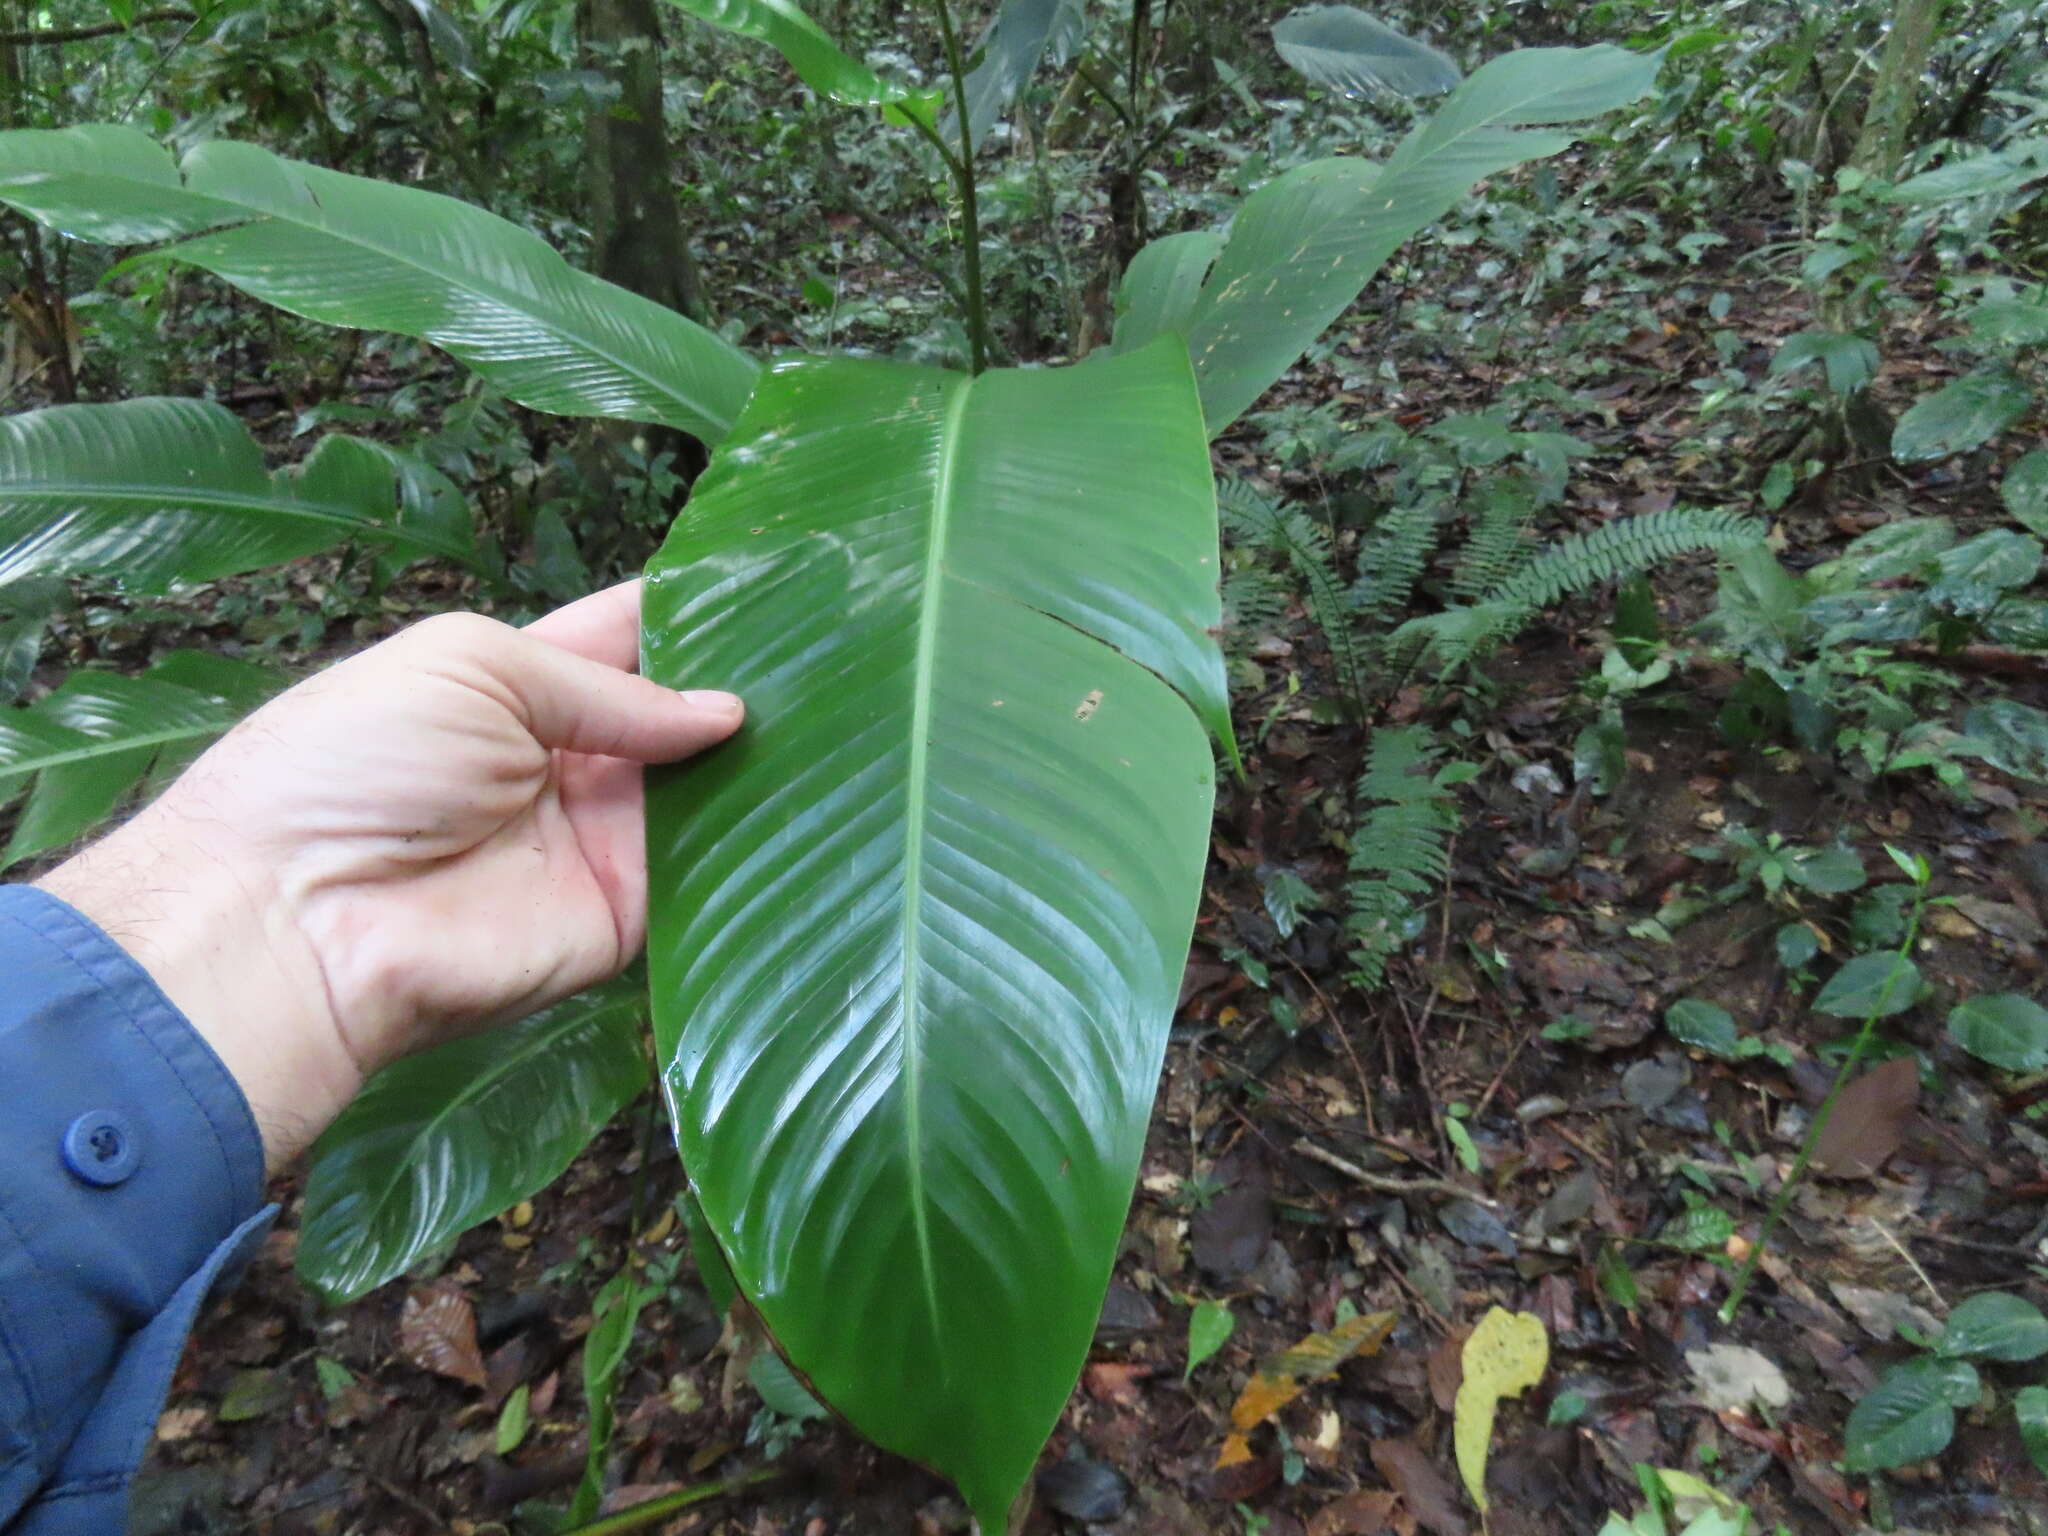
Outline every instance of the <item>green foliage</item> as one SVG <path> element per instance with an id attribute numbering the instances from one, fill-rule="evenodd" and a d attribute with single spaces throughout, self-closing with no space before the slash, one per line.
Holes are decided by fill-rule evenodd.
<path id="1" fill-rule="evenodd" d="M 1002 1517 L 1079 1374 L 1130 1195 L 1200 886 L 1215 779 L 1203 724 L 1230 741 L 1219 653 L 1213 489 L 1193 378 L 1178 343 L 1079 368 L 958 375 L 877 362 L 786 363 L 765 380 L 651 567 L 644 607 L 645 673 L 673 687 L 730 686 L 749 700 L 752 724 L 729 748 L 649 779 L 650 973 L 658 1048 L 693 1189 L 741 1285 L 818 1394 L 884 1446 L 948 1469 L 988 1525 Z M 791 830 L 809 827 L 814 852 L 791 861 Z"/>
<path id="2" fill-rule="evenodd" d="M 1463 74 L 1444 52 L 1402 33 L 1350 5 L 1328 4 L 1297 11 L 1272 26 L 1272 38 L 1283 60 L 1312 82 L 1347 96 L 1364 96 L 1380 91 L 1415 97 L 1453 90 Z"/>
<path id="3" fill-rule="evenodd" d="M 326 549 L 344 541 L 393 547 L 411 558 L 430 553 L 473 567 L 478 558 L 461 495 L 445 476 L 415 458 L 367 440 L 329 435 L 296 470 L 265 471 L 261 450 L 231 413 L 209 401 L 141 399 L 101 406 L 57 406 L 0 420 L 0 587 L 30 578 L 99 573 L 144 590 L 235 575 Z"/>
<path id="4" fill-rule="evenodd" d="M 1247 481 L 1233 478 L 1219 483 L 1217 495 L 1221 527 L 1239 547 L 1280 555 L 1300 582 L 1305 604 L 1330 649 L 1340 690 L 1350 709 L 1364 709 L 1371 684 L 1369 660 L 1360 637 L 1354 632 L 1341 579 L 1337 572 L 1329 533 L 1298 508 L 1282 508 L 1276 500 Z"/>
<path id="5" fill-rule="evenodd" d="M 1187 1339 L 1187 1357 L 1183 1375 L 1184 1381 L 1190 1379 L 1194 1370 L 1214 1355 L 1228 1341 L 1235 1329 L 1236 1319 L 1227 1304 L 1204 1299 L 1190 1310 Z"/>
<path id="6" fill-rule="evenodd" d="M 12 834 L 0 856 L 0 868 L 70 842 L 110 814 L 137 786 L 159 787 L 283 682 L 266 668 L 197 651 L 176 651 L 139 676 L 80 670 L 31 708 L 0 710 L 0 809 L 27 795 L 17 810 Z"/>
<path id="7" fill-rule="evenodd" d="M 1438 664 L 1447 668 L 1465 663 L 1561 599 L 1653 568 L 1679 555 L 1700 550 L 1724 551 L 1755 545 L 1763 532 L 1752 520 L 1727 512 L 1682 508 L 1623 519 L 1570 537 L 1519 560 L 1473 601 L 1410 620 L 1395 631 L 1395 642 L 1426 650 Z"/>
<path id="8" fill-rule="evenodd" d="M 552 1182 L 604 1125 L 647 1085 L 644 982 L 637 975 L 579 995 L 488 1035 L 459 1040 L 393 1064 L 376 1074 L 313 1148 L 295 1262 L 301 1278 L 330 1301 L 347 1302 L 399 1275 L 425 1256 Z"/>
<path id="9" fill-rule="evenodd" d="M 1369 988 L 1381 984 L 1388 960 L 1419 935 L 1424 923 L 1423 907 L 1449 873 L 1449 840 L 1457 825 L 1453 788 L 1475 772 L 1469 763 L 1453 762 L 1439 766 L 1442 752 L 1425 729 L 1411 726 L 1378 729 L 1374 734 L 1367 768 L 1356 787 L 1361 816 L 1351 838 L 1348 928 L 1355 945 L 1352 955 L 1356 982 Z"/>
<path id="10" fill-rule="evenodd" d="M 397 332 L 436 343 L 512 398 L 537 410 L 667 424 L 715 443 L 751 389 L 758 368 L 730 344 L 671 310 L 573 268 L 538 237 L 481 209 L 419 189 L 356 177 L 275 156 L 253 144 L 213 141 L 176 160 L 145 134 L 122 126 L 94 125 L 69 130 L 0 132 L 0 201 L 75 238 L 117 245 L 172 240 L 159 256 L 207 270 L 259 299 L 326 324 Z"/>
<path id="11" fill-rule="evenodd" d="M 2009 1363 L 2032 1361 L 2048 1353 L 2048 1318 L 2021 1297 L 1999 1293 L 1983 1293 L 1966 1299 L 1954 1309 L 1933 1348 L 1888 1369 L 1874 1390 L 1855 1404 L 1844 1432 L 1845 1467 L 1865 1472 L 1902 1466 L 1941 1454 L 1953 1437 L 1955 1410 L 1976 1405 L 1984 1387 L 1969 1359 L 1986 1359 Z M 2015 1404 L 2016 1417 L 2030 1456 L 2038 1455 L 2040 1404 L 2038 1387 L 2023 1390 Z"/>
<path id="12" fill-rule="evenodd" d="M 2033 1072 L 2048 1068 L 2048 1010 L 2033 1000 L 2012 992 L 1977 996 L 1957 1005 L 1947 1017 L 1950 1037 L 1971 1054 L 2008 1072 Z"/>

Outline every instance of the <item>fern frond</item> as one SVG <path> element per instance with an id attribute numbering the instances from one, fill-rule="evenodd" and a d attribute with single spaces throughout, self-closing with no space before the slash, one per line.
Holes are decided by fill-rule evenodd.
<path id="1" fill-rule="evenodd" d="M 1225 640 L 1235 646 L 1273 628 L 1279 621 L 1290 591 L 1274 572 L 1263 565 L 1254 564 L 1228 574 L 1222 582 L 1220 592 Z"/>
<path id="2" fill-rule="evenodd" d="M 1348 592 L 1347 601 L 1352 611 L 1373 627 L 1390 627 L 1407 605 L 1435 546 L 1442 503 L 1440 497 L 1425 495 L 1388 509 L 1359 547 L 1357 575 Z"/>
<path id="3" fill-rule="evenodd" d="M 1441 746 L 1423 727 L 1385 727 L 1375 733 L 1366 770 L 1356 786 L 1360 817 L 1352 835 L 1351 874 L 1348 926 L 1357 946 L 1353 954 L 1356 981 L 1370 989 L 1383 979 L 1386 962 L 1421 929 L 1423 900 L 1444 881 L 1449 869 L 1449 837 L 1457 825 L 1453 787 L 1471 772 L 1469 765 L 1453 764 L 1438 769 Z"/>
<path id="4" fill-rule="evenodd" d="M 1490 478 L 1480 492 L 1482 504 L 1473 516 L 1471 531 L 1455 565 L 1450 588 L 1456 600 L 1470 603 L 1505 580 L 1528 560 L 1528 530 L 1539 503 L 1534 482 L 1518 472 L 1509 471 Z"/>
<path id="5" fill-rule="evenodd" d="M 1303 584 L 1303 604 L 1318 627 L 1332 656 L 1340 688 L 1354 707 L 1363 705 L 1367 674 L 1343 596 L 1327 531 L 1301 510 L 1284 508 L 1248 481 L 1233 479 L 1220 484 L 1218 494 L 1219 513 L 1224 528 L 1240 541 L 1282 555 Z"/>
<path id="6" fill-rule="evenodd" d="M 1535 615 L 1561 599 L 1647 570 L 1678 555 L 1702 550 L 1724 552 L 1760 541 L 1765 529 L 1755 520 L 1727 511 L 1678 508 L 1620 520 L 1557 542 L 1526 562 L 1474 602 L 1408 621 L 1391 637 L 1397 647 L 1427 647 L 1446 670 L 1465 663 L 1530 621 Z"/>

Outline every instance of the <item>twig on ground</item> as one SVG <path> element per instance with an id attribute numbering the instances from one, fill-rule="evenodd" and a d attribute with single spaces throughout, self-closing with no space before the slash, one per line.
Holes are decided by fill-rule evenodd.
<path id="1" fill-rule="evenodd" d="M 1303 1137 L 1293 1144 L 1294 1151 L 1335 1171 L 1367 1188 L 1383 1193 L 1399 1195 L 1416 1194 L 1438 1194 L 1450 1198 L 1470 1200 L 1491 1207 L 1499 1204 L 1493 1199 L 1449 1180 L 1433 1177 L 1407 1178 L 1370 1171 Z"/>

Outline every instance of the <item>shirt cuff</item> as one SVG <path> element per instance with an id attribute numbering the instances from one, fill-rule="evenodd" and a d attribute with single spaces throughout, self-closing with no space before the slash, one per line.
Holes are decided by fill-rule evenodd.
<path id="1" fill-rule="evenodd" d="M 0 886 L 0 1376 L 13 1375 L 33 1457 L 47 1477 L 92 1408 L 127 1341 L 150 1324 L 262 1203 L 264 1165 L 261 1140 L 246 1101 L 220 1059 L 135 960 L 67 904 L 33 887 Z"/>

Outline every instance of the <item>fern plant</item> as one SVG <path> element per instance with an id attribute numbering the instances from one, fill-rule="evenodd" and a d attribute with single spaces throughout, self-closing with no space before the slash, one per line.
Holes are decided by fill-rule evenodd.
<path id="1" fill-rule="evenodd" d="M 1458 825 L 1454 789 L 1478 774 L 1477 765 L 1459 760 L 1440 764 L 1444 747 L 1429 728 L 1413 725 L 1379 729 L 1374 735 L 1366 769 L 1355 788 L 1361 815 L 1351 841 L 1348 931 L 1354 940 L 1352 980 L 1367 989 L 1380 985 L 1389 959 L 1421 933 L 1424 903 L 1449 873 L 1450 840 Z"/>

